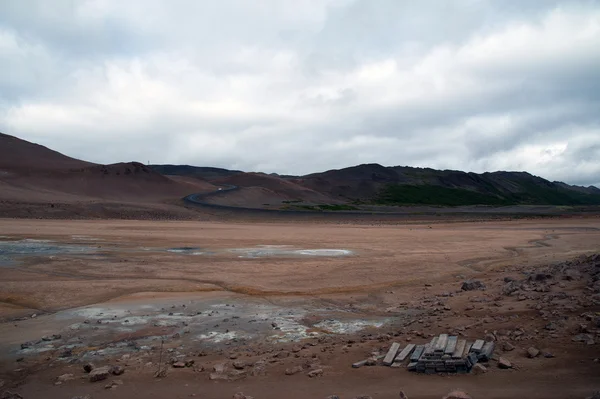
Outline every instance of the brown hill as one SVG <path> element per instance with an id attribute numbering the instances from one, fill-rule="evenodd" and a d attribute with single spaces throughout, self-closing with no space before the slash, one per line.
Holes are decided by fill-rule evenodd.
<path id="1" fill-rule="evenodd" d="M 43 146 L 20 139 L 6 134 L 0 133 L 0 169 L 7 171 L 24 171 L 47 170 L 62 170 L 74 168 L 82 168 L 96 165 L 94 164 L 69 157 Z"/>
<path id="2" fill-rule="evenodd" d="M 100 165 L 74 159 L 42 146 L 0 133 L 0 200 L 36 202 L 54 201 L 59 202 L 87 201 L 98 199 L 125 201 L 148 202 L 167 199 L 176 199 L 192 193 L 212 191 L 216 188 L 208 182 L 198 179 L 182 179 L 165 176 L 140 163 L 135 162 Z"/>
<path id="3" fill-rule="evenodd" d="M 278 177 L 261 173 L 242 173 L 231 176 L 210 181 L 215 184 L 224 184 L 237 186 L 243 188 L 261 188 L 261 191 L 265 197 L 265 201 L 271 203 L 279 201 L 301 201 L 313 203 L 328 204 L 336 201 L 326 194 L 318 192 L 308 187 L 304 187 L 292 181 L 283 179 Z M 229 197 L 237 195 L 240 193 L 235 191 L 228 194 Z"/>

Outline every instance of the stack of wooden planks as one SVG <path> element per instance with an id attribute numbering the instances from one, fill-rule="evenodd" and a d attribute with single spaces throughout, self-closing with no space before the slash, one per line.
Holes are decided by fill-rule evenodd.
<path id="1" fill-rule="evenodd" d="M 430 374 L 437 373 L 467 373 L 479 361 L 487 362 L 491 359 L 495 346 L 495 342 L 487 342 L 480 340 L 470 343 L 463 339 L 445 334 L 441 334 L 433 338 L 429 343 L 422 345 L 409 344 L 403 348 L 397 343 L 393 343 L 382 361 L 384 365 L 398 368 L 408 363 L 407 368 L 411 371 Z"/>

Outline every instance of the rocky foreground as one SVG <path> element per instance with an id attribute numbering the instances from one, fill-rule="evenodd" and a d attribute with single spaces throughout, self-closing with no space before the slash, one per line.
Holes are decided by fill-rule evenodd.
<path id="1" fill-rule="evenodd" d="M 342 372 L 350 378 L 360 378 L 360 367 L 385 367 L 383 358 L 393 344 L 400 346 L 425 344 L 438 334 L 443 333 L 467 340 L 482 337 L 496 348 L 494 355 L 481 361 L 471 370 L 471 374 L 516 373 L 553 366 L 558 357 L 574 367 L 593 368 L 592 374 L 600 375 L 600 352 L 597 344 L 600 338 L 600 253 L 563 262 L 537 267 L 512 266 L 488 273 L 480 278 L 439 285 L 426 284 L 412 301 L 386 303 L 386 312 L 411 309 L 416 316 L 407 319 L 403 326 L 383 332 L 377 329 L 357 334 L 339 335 L 326 334 L 293 343 L 246 343 L 226 342 L 219 348 L 192 348 L 182 345 L 178 333 L 165 338 L 162 343 L 148 347 L 139 345 L 134 337 L 124 337 L 122 341 L 108 343 L 104 349 L 112 349 L 96 356 L 71 350 L 51 351 L 19 357 L 15 362 L 2 362 L 0 385 L 3 399 L 29 399 L 20 393 L 21 387 L 35 374 L 53 375 L 50 386 L 80 384 L 82 395 L 75 398 L 90 398 L 81 382 L 86 381 L 93 386 L 100 383 L 108 390 L 117 390 L 128 383 L 128 376 L 144 376 L 157 380 L 179 377 L 196 379 L 200 376 L 210 382 L 222 382 L 223 397 L 231 397 L 230 383 L 257 378 L 289 378 L 294 375 L 305 375 L 308 382 Z M 23 342 L 21 350 L 40 343 L 64 340 L 61 333 L 42 337 L 38 342 Z M 445 398 L 471 398 L 467 392 L 448 393 Z M 419 397 L 419 391 L 399 393 L 401 398 Z M 238 392 L 233 399 L 248 399 L 253 397 Z M 600 394 L 590 391 L 588 397 L 598 399 Z M 409 373 L 406 368 L 398 368 L 397 373 Z M 368 395 L 357 395 L 355 399 L 367 399 Z M 123 354 L 117 349 L 127 347 L 127 353 Z"/>

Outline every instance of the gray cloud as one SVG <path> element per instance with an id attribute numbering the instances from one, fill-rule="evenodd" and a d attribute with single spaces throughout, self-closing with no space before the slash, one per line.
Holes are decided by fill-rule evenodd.
<path id="1" fill-rule="evenodd" d="M 525 170 L 550 179 L 585 185 L 600 183 L 600 4 L 596 1 L 533 1 L 507 2 L 498 0 L 428 1 L 309 0 L 297 2 L 230 0 L 212 3 L 188 1 L 60 1 L 26 0 L 0 3 L 0 130 L 55 148 L 72 156 L 103 163 L 131 160 L 206 165 L 272 172 L 300 174 L 370 162 L 468 170 Z"/>

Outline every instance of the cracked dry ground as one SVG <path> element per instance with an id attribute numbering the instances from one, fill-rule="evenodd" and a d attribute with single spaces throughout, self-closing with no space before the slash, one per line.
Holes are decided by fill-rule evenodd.
<path id="1" fill-rule="evenodd" d="M 344 399 L 367 395 L 377 398 L 396 398 L 401 389 L 411 398 L 439 398 L 452 389 L 464 389 L 474 398 L 585 398 L 600 388 L 600 312 L 600 220 L 591 218 L 474 223 L 383 225 L 197 223 L 193 222 L 53 221 L 0 220 L 2 235 L 14 239 L 48 239 L 71 244 L 74 236 L 84 235 L 97 239 L 103 256 L 86 259 L 61 255 L 25 259 L 18 264 L 0 268 L 0 293 L 2 302 L 0 391 L 12 391 L 26 398 L 67 398 L 89 395 L 93 398 L 223 398 L 240 391 L 257 398 L 324 398 L 335 393 Z M 183 330 L 158 326 L 153 331 L 108 338 L 95 347 L 81 346 L 69 353 L 63 347 L 67 340 L 87 341 L 83 330 L 64 330 L 56 321 L 57 311 L 93 304 L 124 304 L 131 300 L 152 302 L 167 297 L 181 304 L 190 298 L 221 297 L 249 302 L 260 299 L 283 308 L 332 308 L 359 318 L 394 319 L 390 324 L 337 334 L 313 328 L 314 335 L 288 343 L 262 339 L 226 340 L 210 345 L 189 338 Z M 424 343 L 442 332 L 472 339 L 486 337 L 497 341 L 496 359 L 489 361 L 486 373 L 478 375 L 420 375 L 379 365 L 352 369 L 352 363 L 386 351 L 392 343 Z M 354 251 L 352 256 L 333 258 L 278 257 L 246 259 L 231 255 L 186 258 L 172 253 L 143 253 L 141 247 L 251 248 L 259 245 L 291 245 L 302 248 L 336 248 Z M 125 373 L 116 377 L 109 372 L 101 382 L 92 382 L 83 367 L 89 361 L 97 368 L 120 365 Z M 166 337 L 161 359 L 166 376 L 155 378 L 161 356 L 160 340 L 142 346 L 138 339 L 150 335 Z M 56 349 L 40 353 L 21 350 L 21 344 L 37 343 L 44 337 Z M 462 290 L 464 280 L 481 280 L 486 289 Z M 512 362 L 513 369 L 498 368 L 498 355 Z M 320 315 L 307 313 L 302 322 L 313 326 Z M 127 347 L 126 354 L 105 349 Z M 540 352 L 533 358 L 531 348 Z"/>

